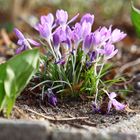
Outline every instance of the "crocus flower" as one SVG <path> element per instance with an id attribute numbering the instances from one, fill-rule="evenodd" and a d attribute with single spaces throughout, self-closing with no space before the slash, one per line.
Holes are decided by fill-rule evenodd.
<path id="1" fill-rule="evenodd" d="M 89 22 L 84 21 L 81 25 L 81 32 L 82 38 L 84 38 L 89 34 L 91 33 L 92 26 L 93 25 Z"/>
<path id="2" fill-rule="evenodd" d="M 75 44 L 79 44 L 81 41 L 85 39 L 85 37 L 91 33 L 91 27 L 92 27 L 91 23 L 85 21 L 82 23 L 76 23 L 74 27 L 73 28 L 71 36 L 72 36 L 72 39 Z"/>
<path id="3" fill-rule="evenodd" d="M 38 31 L 39 31 L 41 37 L 48 39 L 51 39 L 51 35 L 52 27 L 48 25 L 50 24 L 46 23 L 44 24 L 40 24 L 36 25 L 35 29 Z"/>
<path id="4" fill-rule="evenodd" d="M 18 38 L 18 42 L 17 43 L 20 47 L 16 50 L 16 54 L 20 53 L 21 52 L 30 48 L 31 50 L 31 48 L 30 44 L 36 46 L 40 46 L 40 43 L 37 42 L 31 39 L 27 38 L 25 38 L 23 34 L 16 28 L 15 27 L 14 31 L 16 35 Z"/>
<path id="5" fill-rule="evenodd" d="M 121 110 L 120 111 L 125 109 L 126 105 L 123 104 L 117 101 L 115 98 L 117 96 L 115 92 L 111 92 L 113 93 L 108 94 L 109 100 L 108 107 L 108 111 L 109 113 L 112 107 L 113 107 L 117 110 Z"/>
<path id="6" fill-rule="evenodd" d="M 54 18 L 52 14 L 48 14 L 47 16 L 41 16 L 40 20 L 40 24 L 39 22 L 34 28 L 40 33 L 40 36 L 49 40 L 52 39 L 52 32 L 53 26 Z"/>
<path id="7" fill-rule="evenodd" d="M 96 30 L 93 34 L 93 44 L 97 46 L 105 45 L 107 41 L 111 38 L 111 25 L 108 30 L 106 27 L 103 27 Z"/>
<path id="8" fill-rule="evenodd" d="M 106 44 L 105 44 L 103 49 L 97 49 L 98 52 L 102 54 L 104 54 L 105 58 L 108 59 L 112 58 L 116 53 L 117 55 L 118 49 L 115 49 L 115 46 L 109 43 L 108 43 Z"/>
<path id="9" fill-rule="evenodd" d="M 59 25 L 64 25 L 69 24 L 76 20 L 79 15 L 79 13 L 73 17 L 69 22 L 68 19 L 68 15 L 67 11 L 65 11 L 61 9 L 62 10 L 57 10 L 56 13 L 56 24 Z"/>
<path id="10" fill-rule="evenodd" d="M 67 23 L 68 19 L 68 15 L 67 11 L 61 10 L 57 10 L 56 13 L 56 23 L 60 25 L 65 24 Z"/>
<path id="11" fill-rule="evenodd" d="M 42 24 L 48 23 L 51 27 L 52 26 L 54 21 L 54 17 L 50 12 L 47 16 L 44 15 L 43 17 L 42 15 L 40 19 L 41 23 Z"/>
<path id="12" fill-rule="evenodd" d="M 100 29 L 96 30 L 93 34 L 93 44 L 97 46 L 98 45 L 101 43 L 101 34 L 99 30 Z"/>
<path id="13" fill-rule="evenodd" d="M 126 34 L 125 33 L 120 31 L 119 29 L 114 29 L 116 30 L 113 30 L 111 34 L 111 39 L 109 40 L 113 43 L 115 43 L 125 38 L 126 36 Z"/>
<path id="14" fill-rule="evenodd" d="M 56 106 L 57 102 L 57 99 L 53 92 L 51 88 L 48 88 L 46 95 L 48 96 L 48 101 L 51 105 Z"/>
<path id="15" fill-rule="evenodd" d="M 85 21 L 90 23 L 93 24 L 94 20 L 94 15 L 92 15 L 89 13 L 85 14 L 81 19 L 80 22 L 83 23 Z"/>
<path id="16" fill-rule="evenodd" d="M 81 29 L 82 27 L 80 23 L 76 23 L 74 27 L 73 26 L 72 35 L 72 39 L 74 43 L 75 44 L 79 44 L 80 40 L 81 40 L 82 34 Z"/>

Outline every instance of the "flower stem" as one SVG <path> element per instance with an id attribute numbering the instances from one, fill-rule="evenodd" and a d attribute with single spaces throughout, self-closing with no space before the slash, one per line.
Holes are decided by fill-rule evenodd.
<path id="1" fill-rule="evenodd" d="M 105 62 L 102 63 L 100 69 L 99 73 L 97 75 L 97 61 L 95 64 L 95 73 L 97 77 L 96 85 L 96 89 L 95 100 L 95 104 L 97 104 L 98 93 L 99 89 L 98 91 L 98 86 L 100 81 L 100 77 L 104 66 Z"/>

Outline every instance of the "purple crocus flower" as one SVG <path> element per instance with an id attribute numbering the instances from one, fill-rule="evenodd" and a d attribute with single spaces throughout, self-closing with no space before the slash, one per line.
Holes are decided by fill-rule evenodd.
<path id="1" fill-rule="evenodd" d="M 74 27 L 73 28 L 72 35 L 72 39 L 75 44 L 79 43 L 82 36 L 81 28 L 82 28 L 81 24 L 80 23 L 76 23 Z"/>
<path id="2" fill-rule="evenodd" d="M 101 42 L 101 34 L 99 30 L 100 29 L 96 30 L 93 34 L 93 44 L 95 45 L 99 45 Z"/>
<path id="3" fill-rule="evenodd" d="M 75 44 L 79 44 L 85 37 L 91 33 L 91 27 L 92 27 L 91 23 L 85 21 L 81 24 L 82 23 L 76 23 L 74 27 L 73 28 L 71 36 L 73 41 Z"/>
<path id="4" fill-rule="evenodd" d="M 116 30 L 113 30 L 111 34 L 111 39 L 109 40 L 113 43 L 115 43 L 125 38 L 126 36 L 126 34 L 125 33 L 120 31 L 119 29 L 114 29 Z"/>
<path id="5" fill-rule="evenodd" d="M 14 28 L 14 31 L 16 35 L 18 38 L 18 42 L 17 43 L 20 47 L 16 50 L 16 54 L 18 54 L 23 51 L 28 49 L 31 48 L 30 44 L 36 46 L 40 46 L 40 43 L 37 42 L 31 39 L 27 38 L 25 38 L 23 34 L 16 28 Z"/>
<path id="6" fill-rule="evenodd" d="M 117 101 L 115 98 L 117 96 L 115 92 L 113 92 L 108 95 L 109 99 L 108 107 L 108 111 L 109 113 L 112 107 L 113 107 L 117 110 L 121 110 L 120 111 L 125 109 L 126 105 L 123 104 Z"/>
<path id="7" fill-rule="evenodd" d="M 91 47 L 93 41 L 92 34 L 88 35 L 87 35 L 84 40 L 83 43 L 83 50 L 86 55 L 89 51 Z"/>
<path id="8" fill-rule="evenodd" d="M 67 40 L 67 38 L 70 38 L 71 36 L 71 30 L 69 26 L 66 26 L 66 28 L 63 28 L 61 27 L 57 29 L 56 30 L 54 34 L 60 35 L 59 36 L 60 42 L 63 42 Z"/>
<path id="9" fill-rule="evenodd" d="M 67 23 L 68 19 L 68 15 L 67 11 L 65 11 L 61 9 L 62 10 L 57 10 L 56 13 L 56 23 L 60 25 L 65 24 Z"/>
<path id="10" fill-rule="evenodd" d="M 68 15 L 67 11 L 65 11 L 61 9 L 62 10 L 57 10 L 56 13 L 56 24 L 59 25 L 64 25 L 69 24 L 76 20 L 79 15 L 79 13 L 73 17 L 69 22 L 68 19 Z"/>
<path id="11" fill-rule="evenodd" d="M 115 49 L 115 46 L 109 43 L 108 43 L 106 44 L 105 44 L 103 49 L 97 49 L 97 50 L 100 54 L 104 54 L 106 59 L 109 59 L 112 58 L 116 53 L 117 55 L 118 49 Z"/>
<path id="12" fill-rule="evenodd" d="M 81 32 L 82 38 L 84 38 L 89 34 L 91 33 L 92 26 L 93 25 L 89 22 L 84 21 L 81 25 Z"/>
<path id="13" fill-rule="evenodd" d="M 110 38 L 111 34 L 111 30 L 112 24 L 109 28 L 108 30 L 106 27 L 104 27 L 100 28 L 101 40 L 102 44 L 104 44 L 104 42 L 108 41 Z"/>
<path id="14" fill-rule="evenodd" d="M 111 25 L 108 30 L 106 27 L 103 27 L 96 30 L 93 34 L 93 41 L 94 45 L 98 46 L 99 45 L 105 45 L 107 41 L 111 38 Z"/>
<path id="15" fill-rule="evenodd" d="M 41 16 L 40 20 L 40 24 L 39 22 L 35 27 L 35 29 L 39 32 L 42 37 L 47 39 L 49 39 L 47 40 L 52 39 L 52 32 L 53 26 L 54 18 L 52 14 L 48 14 L 47 16 Z"/>
<path id="16" fill-rule="evenodd" d="M 50 12 L 47 16 L 44 15 L 43 17 L 42 15 L 40 19 L 41 23 L 42 24 L 48 23 L 51 27 L 52 26 L 54 21 L 54 17 Z"/>
<path id="17" fill-rule="evenodd" d="M 36 25 L 35 29 L 38 31 L 39 31 L 41 37 L 49 39 L 51 38 L 51 35 L 52 27 L 48 25 L 50 24 L 46 23 L 44 24 L 40 24 Z"/>
<path id="18" fill-rule="evenodd" d="M 89 13 L 86 14 L 82 17 L 80 22 L 83 23 L 85 21 L 91 23 L 89 24 L 93 24 L 94 20 L 94 15 L 92 15 Z"/>
<path id="19" fill-rule="evenodd" d="M 57 102 L 58 102 L 56 97 L 53 92 L 51 88 L 48 88 L 46 95 L 48 96 L 48 101 L 51 105 L 56 106 Z"/>

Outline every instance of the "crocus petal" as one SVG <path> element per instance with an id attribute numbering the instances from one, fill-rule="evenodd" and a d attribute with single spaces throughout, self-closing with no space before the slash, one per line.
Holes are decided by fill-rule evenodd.
<path id="1" fill-rule="evenodd" d="M 93 34 L 93 42 L 95 45 L 99 45 L 101 41 L 101 35 L 99 31 L 100 30 L 96 30 Z"/>
<path id="2" fill-rule="evenodd" d="M 17 42 L 18 45 L 21 46 L 24 44 L 24 40 L 19 39 Z"/>
<path id="3" fill-rule="evenodd" d="M 119 102 L 115 99 L 114 100 L 113 98 L 112 103 L 116 110 L 120 110 L 120 111 L 125 109 L 126 105 L 123 104 Z"/>
<path id="4" fill-rule="evenodd" d="M 73 29 L 72 34 L 72 41 L 73 39 L 74 43 L 78 43 L 80 40 L 82 36 L 82 30 L 81 29 L 82 27 L 80 23 L 76 23 Z"/>
<path id="5" fill-rule="evenodd" d="M 118 49 L 117 49 L 110 54 L 112 55 L 107 56 L 106 59 L 109 59 L 116 55 L 118 53 Z"/>
<path id="6" fill-rule="evenodd" d="M 106 44 L 104 45 L 105 55 L 110 56 L 108 55 L 112 55 L 111 54 L 114 50 L 115 46 L 111 44 Z"/>
<path id="7" fill-rule="evenodd" d="M 122 32 L 118 29 L 114 29 L 116 30 L 113 30 L 111 37 L 112 37 L 111 40 L 113 43 L 117 42 L 121 40 L 126 37 L 126 34 Z"/>
<path id="8" fill-rule="evenodd" d="M 89 24 L 93 24 L 94 20 L 94 15 L 92 15 L 89 13 L 86 14 L 82 17 L 80 22 L 83 23 L 85 21 L 91 23 Z"/>
<path id="9" fill-rule="evenodd" d="M 41 16 L 40 21 L 41 21 L 41 25 L 42 24 L 48 23 L 51 27 L 54 21 L 54 16 L 50 13 L 46 16 Z"/>
<path id="10" fill-rule="evenodd" d="M 27 49 L 25 47 L 24 45 L 16 49 L 16 54 L 18 54 Z"/>
<path id="11" fill-rule="evenodd" d="M 66 23 L 68 19 L 68 13 L 66 11 L 62 10 L 57 10 L 56 13 L 56 23 L 61 25 L 62 24 L 66 24 Z"/>
<path id="12" fill-rule="evenodd" d="M 117 95 L 115 92 L 111 92 L 109 95 L 110 100 L 111 99 L 114 99 Z"/>
<path id="13" fill-rule="evenodd" d="M 102 27 L 100 30 L 101 39 L 102 45 L 105 41 L 109 40 L 110 36 L 111 36 L 111 32 L 110 27 L 108 30 L 106 27 Z"/>
<path id="14" fill-rule="evenodd" d="M 31 44 L 35 46 L 40 46 L 41 44 L 37 42 L 36 41 L 31 39 L 27 39 L 27 41 Z"/>
<path id="15" fill-rule="evenodd" d="M 51 34 L 51 27 L 47 24 L 49 23 L 47 23 L 43 25 L 39 24 L 36 26 L 36 28 L 39 32 L 41 36 L 45 38 L 49 38 Z"/>
<path id="16" fill-rule="evenodd" d="M 117 101 L 115 98 L 117 96 L 115 92 L 111 92 L 113 93 L 108 94 L 108 96 L 110 100 L 108 104 L 108 113 L 112 107 L 113 104 L 113 107 L 117 110 L 124 110 L 126 106 L 126 105 L 123 104 Z"/>
<path id="17" fill-rule="evenodd" d="M 25 38 L 23 34 L 16 28 L 14 28 L 14 31 L 17 37 L 22 40 L 23 39 L 24 41 Z"/>
<path id="18" fill-rule="evenodd" d="M 105 54 L 105 53 L 104 49 L 100 49 L 98 48 L 96 49 L 98 53 L 103 54 L 101 55 Z"/>
<path id="19" fill-rule="evenodd" d="M 79 14 L 80 13 L 77 14 L 70 20 L 69 21 L 67 24 L 69 24 L 73 22 L 78 18 Z"/>
<path id="20" fill-rule="evenodd" d="M 56 106 L 57 102 L 57 99 L 52 90 L 52 89 L 49 88 L 46 94 L 48 97 L 48 101 L 51 105 Z"/>
<path id="21" fill-rule="evenodd" d="M 90 48 L 92 44 L 92 35 L 87 35 L 84 40 L 83 43 L 83 51 L 87 54 L 88 53 Z"/>
<path id="22" fill-rule="evenodd" d="M 49 101 L 50 104 L 54 106 L 58 105 L 57 104 L 57 100 L 56 96 L 51 96 L 48 101 Z"/>
<path id="23" fill-rule="evenodd" d="M 88 22 L 88 24 L 85 20 L 82 24 L 81 33 L 82 31 L 82 37 L 84 38 L 89 34 L 91 33 L 91 27 L 92 27 L 91 23 Z"/>
<path id="24" fill-rule="evenodd" d="M 90 56 L 90 60 L 91 62 L 95 60 L 96 56 L 96 52 L 94 51 L 93 51 L 88 55 Z"/>
<path id="25" fill-rule="evenodd" d="M 56 32 L 53 36 L 53 40 L 54 48 L 57 48 L 60 42 L 60 39 L 58 34 Z"/>

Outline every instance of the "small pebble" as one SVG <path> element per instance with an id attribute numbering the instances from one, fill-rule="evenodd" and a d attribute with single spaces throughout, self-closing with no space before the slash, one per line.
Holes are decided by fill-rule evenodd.
<path id="1" fill-rule="evenodd" d="M 102 122 L 100 123 L 104 123 L 107 122 L 103 119 L 99 120 Z"/>

